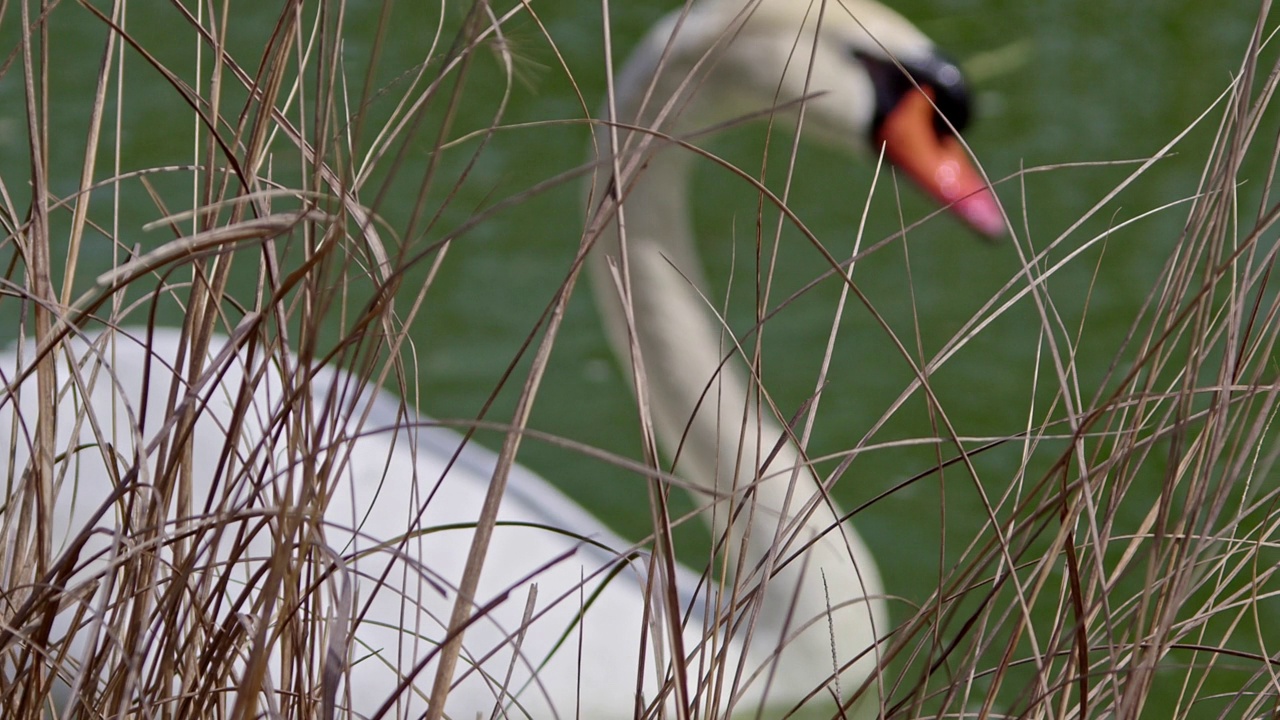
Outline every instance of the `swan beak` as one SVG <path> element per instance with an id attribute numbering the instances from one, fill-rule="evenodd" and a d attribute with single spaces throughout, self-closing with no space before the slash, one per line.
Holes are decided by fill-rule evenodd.
<path id="1" fill-rule="evenodd" d="M 876 143 L 884 145 L 886 158 L 900 168 L 938 202 L 947 207 L 969 226 L 989 239 L 1005 235 L 1006 225 L 1004 215 L 998 200 L 987 183 L 974 167 L 959 140 L 949 133 L 939 134 L 933 125 L 936 111 L 925 90 L 911 89 L 884 119 L 875 137 Z"/>

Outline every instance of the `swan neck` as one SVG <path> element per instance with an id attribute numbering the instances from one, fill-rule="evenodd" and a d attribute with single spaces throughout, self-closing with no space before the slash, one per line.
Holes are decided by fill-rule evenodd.
<path id="1" fill-rule="evenodd" d="M 695 154 L 681 147 L 665 147 L 632 154 L 622 153 L 614 166 L 621 169 L 622 210 L 602 230 L 591 264 L 598 305 L 616 354 L 639 381 L 637 388 L 672 470 L 717 500 L 710 509 L 714 529 L 719 533 L 729 527 L 728 517 L 747 501 L 756 505 L 756 520 L 735 524 L 729 542 L 746 543 L 742 557 L 748 570 L 764 559 L 777 544 L 775 534 L 808 539 L 839 524 L 831 510 L 821 501 L 820 487 L 762 398 L 739 356 L 753 347 L 741 348 L 716 311 L 723 299 L 709 294 L 690 228 L 688 205 L 690 180 Z M 607 187 L 607 170 L 603 171 L 595 187 Z"/>
<path id="2" fill-rule="evenodd" d="M 768 577 L 756 626 L 776 635 L 796 633 L 796 622 L 809 628 L 786 642 L 788 657 L 831 652 L 833 643 L 843 650 L 864 650 L 874 642 L 874 628 L 884 628 L 883 603 L 864 599 L 883 593 L 876 567 L 858 534 L 840 522 L 839 513 L 759 392 L 741 356 L 751 354 L 757 335 L 750 336 L 743 350 L 720 316 L 723 298 L 709 292 L 690 226 L 690 177 L 701 156 L 667 138 L 710 123 L 723 111 L 712 91 L 697 97 L 684 97 L 692 87 L 715 88 L 715 82 L 670 84 L 663 77 L 688 78 L 679 71 L 661 72 L 652 93 L 649 88 L 664 43 L 650 38 L 636 60 L 620 72 L 616 96 L 618 125 L 600 124 L 596 137 L 598 163 L 589 203 L 594 212 L 589 232 L 597 237 L 588 264 L 604 326 L 626 375 L 634 380 L 640 408 L 647 414 L 672 473 L 687 480 L 709 498 L 705 511 L 717 538 L 724 538 L 734 580 L 749 589 Z M 782 561 L 804 548 L 803 557 L 782 567 Z M 659 127 L 665 132 L 646 132 L 632 128 Z M 734 254 L 722 244 L 717 256 Z M 785 659 L 777 667 L 785 675 L 788 664 Z"/>

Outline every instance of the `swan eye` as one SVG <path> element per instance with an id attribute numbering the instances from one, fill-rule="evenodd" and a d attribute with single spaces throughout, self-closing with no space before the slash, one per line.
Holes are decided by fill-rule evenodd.
<path id="1" fill-rule="evenodd" d="M 963 75 L 956 63 L 936 51 L 922 58 L 902 61 L 900 66 L 890 59 L 874 57 L 855 49 L 851 54 L 862 63 L 872 81 L 875 92 L 875 107 L 873 133 L 906 93 L 915 87 L 912 79 L 922 87 L 933 90 L 935 103 L 942 115 L 935 119 L 935 127 L 940 137 L 951 133 L 948 123 L 961 133 L 967 125 L 971 114 L 971 103 Z"/>

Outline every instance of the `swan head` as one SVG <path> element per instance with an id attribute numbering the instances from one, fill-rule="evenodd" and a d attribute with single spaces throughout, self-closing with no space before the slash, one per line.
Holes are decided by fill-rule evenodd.
<path id="1" fill-rule="evenodd" d="M 922 32 L 895 11 L 870 0 L 703 0 L 671 15 L 652 32 L 642 47 L 636 81 L 657 77 L 657 91 L 650 96 L 649 117 L 662 110 L 652 99 L 673 97 L 679 100 L 669 109 L 682 129 L 691 130 L 774 107 L 785 108 L 777 117 L 802 125 L 803 134 L 827 144 L 874 156 L 881 153 L 936 200 L 985 237 L 996 237 L 1005 233 L 1005 217 L 986 181 L 975 168 L 959 138 L 970 117 L 970 101 L 962 72 Z"/>

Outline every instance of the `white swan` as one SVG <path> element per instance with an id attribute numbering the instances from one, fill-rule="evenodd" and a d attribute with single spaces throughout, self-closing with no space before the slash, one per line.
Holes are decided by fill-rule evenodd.
<path id="1" fill-rule="evenodd" d="M 71 341 L 61 357 L 55 477 L 38 492 L 31 451 L 37 406 L 34 374 L 14 383 L 15 351 L 0 359 L 9 387 L 0 407 L 0 442 L 15 449 L 4 529 L 8 553 L 29 553 L 31 527 L 15 520 L 15 509 L 36 510 L 52 490 L 52 564 L 35 577 L 67 584 L 66 608 L 52 621 L 24 604 L 45 589 L 19 590 L 9 597 L 0 647 L 58 639 L 78 623 L 60 666 L 72 696 L 95 696 L 107 687 L 190 716 L 211 711 L 183 704 L 197 688 L 224 706 L 301 715 L 333 701 L 361 716 L 408 716 L 423 712 L 464 561 L 495 459 L 471 445 L 450 465 L 459 436 L 425 423 L 388 394 L 363 390 L 347 375 L 321 370 L 313 376 L 249 348 L 217 339 L 190 375 L 175 331 L 132 330 L 99 345 Z M 518 468 L 513 472 L 475 601 L 476 609 L 446 706 L 450 717 L 469 718 L 501 708 L 509 717 L 631 718 L 682 702 L 704 715 L 743 710 L 784 713 L 807 698 L 845 702 L 876 664 L 875 639 L 887 630 L 882 585 L 868 551 L 803 465 L 801 455 L 754 399 L 736 364 L 722 368 L 721 334 L 692 286 L 702 283 L 684 217 L 689 154 L 605 128 L 598 133 L 600 148 L 625 148 L 601 166 L 594 187 L 624 197 L 625 232 L 619 234 L 612 203 L 601 201 L 592 271 L 610 339 L 637 377 L 663 447 L 680 449 L 675 471 L 716 498 L 707 511 L 716 527 L 734 530 L 726 545 L 740 591 L 707 605 L 707 582 L 685 568 L 652 579 L 644 555 L 622 562 L 630 547 L 547 482 Z M 925 99 L 931 96 L 958 127 L 966 115 L 959 75 L 908 22 L 872 2 L 705 0 L 657 25 L 618 77 L 616 117 L 673 133 L 806 96 L 805 130 L 850 149 L 885 141 L 886 154 L 982 233 L 1000 232 L 1001 211 Z M 174 419 L 170 397 L 197 412 L 190 477 L 166 471 L 184 426 Z M 668 632 L 667 602 L 678 600 L 686 612 L 684 633 Z M 116 661 L 81 672 L 78 664 L 105 646 Z M 96 422 L 74 423 L 76 398 L 84 392 Z M 286 654 L 302 660 L 281 668 L 282 644 L 322 638 Z M 31 668 L 10 655 L 2 671 L 12 677 Z M 135 604 L 129 586 L 162 586 Z M 891 57 L 910 70 L 925 92 L 915 91 Z M 333 667 L 345 669 L 341 683 L 322 681 Z M 672 663 L 678 637 L 685 660 Z M 236 653 L 203 654 L 230 645 Z"/>

